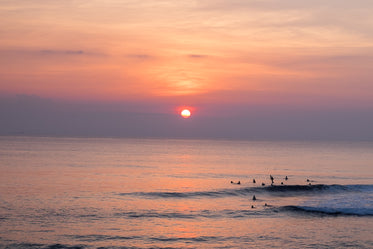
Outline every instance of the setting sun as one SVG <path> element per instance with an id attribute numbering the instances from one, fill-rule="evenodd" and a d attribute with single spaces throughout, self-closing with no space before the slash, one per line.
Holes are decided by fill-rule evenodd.
<path id="1" fill-rule="evenodd" d="M 185 109 L 181 111 L 180 115 L 184 118 L 188 118 L 192 115 L 191 114 L 190 110 L 186 109 Z"/>

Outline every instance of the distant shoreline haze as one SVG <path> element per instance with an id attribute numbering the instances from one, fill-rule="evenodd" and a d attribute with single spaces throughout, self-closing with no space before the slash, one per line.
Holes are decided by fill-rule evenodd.
<path id="1" fill-rule="evenodd" d="M 215 105 L 196 107 L 196 113 L 189 119 L 184 119 L 175 111 L 176 105 L 158 104 L 157 110 L 152 110 L 157 104 L 145 103 L 141 110 L 135 103 L 104 104 L 99 102 L 91 103 L 62 101 L 58 102 L 33 96 L 0 97 L 0 135 L 49 136 L 108 137 L 159 138 L 178 138 L 260 140 L 352 140 L 373 141 L 373 111 L 368 109 L 324 108 L 300 108 L 296 109 L 284 106 L 265 106 L 255 105 L 247 107 Z"/>

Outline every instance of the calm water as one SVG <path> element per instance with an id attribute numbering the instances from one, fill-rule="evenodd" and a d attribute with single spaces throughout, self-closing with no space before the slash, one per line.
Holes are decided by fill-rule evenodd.
<path id="1" fill-rule="evenodd" d="M 0 137 L 0 248 L 250 248 L 348 248 L 373 248 L 373 143 L 363 142 L 254 142 L 190 140 L 53 138 Z M 274 186 L 270 186 L 270 173 L 274 178 Z M 240 185 L 229 183 L 240 181 Z"/>

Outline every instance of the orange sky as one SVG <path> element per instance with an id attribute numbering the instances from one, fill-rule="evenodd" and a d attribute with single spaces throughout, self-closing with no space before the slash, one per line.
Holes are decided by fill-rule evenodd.
<path id="1" fill-rule="evenodd" d="M 195 105 L 207 103 L 259 103 L 269 105 L 285 103 L 292 105 L 334 104 L 341 105 L 373 106 L 373 2 L 361 0 L 353 1 L 297 1 L 293 0 L 275 1 L 214 0 L 198 1 L 173 1 L 169 0 L 151 1 L 117 0 L 97 1 L 2 0 L 0 6 L 0 93 L 35 95 L 47 98 L 99 101 L 167 101 L 188 105 Z"/>

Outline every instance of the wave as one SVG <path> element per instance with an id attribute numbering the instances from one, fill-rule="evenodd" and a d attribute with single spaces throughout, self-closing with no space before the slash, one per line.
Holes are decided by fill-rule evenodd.
<path id="1" fill-rule="evenodd" d="M 165 211 L 161 212 L 154 210 L 142 210 L 126 212 L 119 212 L 114 215 L 117 217 L 129 219 L 146 218 L 172 219 L 189 219 L 206 218 L 210 219 L 221 218 L 238 218 L 250 216 L 270 215 L 275 213 L 273 209 L 269 208 L 265 209 L 259 208 L 249 208 L 247 209 L 233 210 L 229 209 L 219 210 L 207 210 L 179 212 L 171 212 Z"/>
<path id="2" fill-rule="evenodd" d="M 279 185 L 260 187 L 249 187 L 233 189 L 224 189 L 212 191 L 203 191 L 181 192 L 143 192 L 121 193 L 118 195 L 126 196 L 130 195 L 148 198 L 201 198 L 205 197 L 214 198 L 219 198 L 239 196 L 249 196 L 256 193 L 266 193 L 275 195 L 278 194 L 282 195 L 286 194 L 293 195 L 312 194 L 327 193 L 359 192 L 373 192 L 373 185 L 332 185 L 319 184 L 315 185 Z"/>
<path id="3" fill-rule="evenodd" d="M 0 244 L 0 248 L 4 248 L 21 249 L 64 249 L 81 249 L 88 248 L 88 246 L 82 245 L 78 245 L 74 246 L 59 244 L 54 244 L 46 245 L 42 244 L 24 243 L 18 243 L 20 244 L 12 243 L 14 244 L 4 245 Z"/>
<path id="4" fill-rule="evenodd" d="M 339 208 L 323 207 L 301 206 L 286 206 L 279 208 L 279 210 L 295 212 L 306 214 L 310 214 L 329 215 L 342 215 L 367 216 L 373 216 L 373 208 L 345 208 L 341 207 Z"/>
<path id="5" fill-rule="evenodd" d="M 25 249 L 90 249 L 94 248 L 107 249 L 137 249 L 141 248 L 168 249 L 175 249 L 181 247 L 173 247 L 168 244 L 165 246 L 155 246 L 156 244 L 164 242 L 195 243 L 202 243 L 202 245 L 206 243 L 215 242 L 213 243 L 220 242 L 245 239 L 247 241 L 253 242 L 254 240 L 245 236 L 244 237 L 240 236 L 241 237 L 230 236 L 226 237 L 222 236 L 206 236 L 184 237 L 150 236 L 133 236 L 127 237 L 119 236 L 115 236 L 96 234 L 89 235 L 71 235 L 63 236 L 71 240 L 75 240 L 83 242 L 90 243 L 88 245 L 82 244 L 74 246 L 63 244 L 43 244 L 21 243 L 16 243 L 5 245 L 0 244 L 0 248 Z M 91 244 L 93 243 L 100 242 L 105 242 L 118 241 L 124 243 L 130 240 L 146 241 L 149 245 L 145 247 L 143 246 L 139 247 L 135 246 L 103 246 L 97 247 Z"/>
<path id="6" fill-rule="evenodd" d="M 71 246 L 63 244 L 42 244 L 20 243 L 14 243 L 12 244 L 3 244 L 5 245 L 0 244 L 0 248 L 3 249 L 56 249 L 91 249 L 95 248 L 106 249 L 142 249 L 146 248 L 159 249 L 175 249 L 180 247 L 169 247 L 171 246 L 163 247 L 155 247 L 153 246 L 149 247 L 123 246 L 102 246 L 98 247 L 90 245 L 85 245 Z M 204 240 L 198 240 L 198 237 L 195 241 L 199 242 Z M 163 241 L 161 237 L 159 241 Z M 182 237 L 180 240 L 182 241 Z M 155 240 L 156 242 L 156 237 Z M 163 240 L 166 241 L 168 240 Z"/>
<path id="7" fill-rule="evenodd" d="M 232 219 L 249 217 L 256 218 L 266 216 L 264 217 L 274 216 L 280 213 L 287 212 L 285 213 L 291 212 L 306 215 L 332 215 L 347 216 L 351 215 L 358 216 L 373 216 L 373 208 L 351 208 L 341 207 L 337 208 L 333 207 L 323 207 L 301 206 L 288 205 L 290 206 L 269 206 L 267 207 L 257 206 L 253 208 L 248 207 L 247 209 L 233 210 L 228 209 L 226 210 L 206 210 L 190 212 L 167 212 L 147 211 L 127 212 L 117 213 L 116 217 L 123 217 L 127 219 L 147 218 L 164 219 L 189 219 L 187 220 L 203 218 L 208 219 L 225 218 Z"/>

